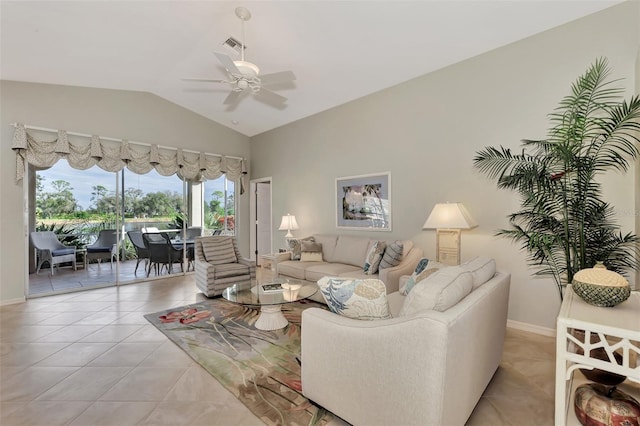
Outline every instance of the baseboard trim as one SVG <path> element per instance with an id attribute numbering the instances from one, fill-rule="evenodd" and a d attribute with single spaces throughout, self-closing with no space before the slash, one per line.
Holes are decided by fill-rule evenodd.
<path id="1" fill-rule="evenodd" d="M 25 302 L 26 300 L 27 299 L 23 297 L 21 298 L 12 299 L 4 300 L 0 301 L 0 306 L 16 304 Z"/>
<path id="2" fill-rule="evenodd" d="M 507 327 L 515 329 L 520 330 L 551 337 L 556 337 L 556 330 L 527 323 L 525 323 L 508 319 L 507 322 Z"/>

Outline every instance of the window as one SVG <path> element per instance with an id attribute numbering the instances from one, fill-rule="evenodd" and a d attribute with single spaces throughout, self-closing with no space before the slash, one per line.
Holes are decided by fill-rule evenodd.
<path id="1" fill-rule="evenodd" d="M 204 225 L 206 234 L 211 234 L 216 231 L 226 234 L 235 234 L 235 213 L 236 209 L 235 196 L 235 182 L 229 180 L 224 176 L 212 181 L 208 180 L 203 183 Z"/>

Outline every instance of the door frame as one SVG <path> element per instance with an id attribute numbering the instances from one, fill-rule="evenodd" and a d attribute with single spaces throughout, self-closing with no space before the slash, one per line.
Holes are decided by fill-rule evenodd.
<path id="1" fill-rule="evenodd" d="M 257 245 L 257 233 L 256 229 L 257 205 L 255 196 L 258 183 L 263 183 L 268 182 L 271 188 L 269 202 L 270 215 L 273 221 L 273 204 L 272 200 L 273 194 L 273 182 L 272 177 L 264 177 L 250 180 L 250 255 L 250 259 L 255 261 L 258 265 L 258 260 L 256 255 Z M 271 248 L 273 251 L 273 224 L 269 224 L 269 230 L 271 242 Z"/>

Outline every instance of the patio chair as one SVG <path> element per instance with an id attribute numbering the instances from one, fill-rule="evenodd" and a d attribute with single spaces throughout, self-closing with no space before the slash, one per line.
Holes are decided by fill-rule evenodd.
<path id="1" fill-rule="evenodd" d="M 159 233 L 143 233 L 142 236 L 146 249 L 147 248 L 149 256 L 149 261 L 147 269 L 147 277 L 149 276 L 152 268 L 155 267 L 156 275 L 160 274 L 162 267 L 166 266 L 170 275 L 174 272 L 172 267 L 174 263 L 180 263 L 181 269 L 184 272 L 183 263 L 183 248 L 177 249 L 173 246 L 170 238 L 168 234 L 164 232 Z"/>
<path id="2" fill-rule="evenodd" d="M 137 269 L 139 265 L 140 261 L 144 259 L 145 263 L 145 272 L 149 261 L 149 254 L 148 250 L 145 246 L 141 231 L 129 231 L 127 234 L 135 250 L 137 259 L 136 268 L 135 266 L 134 274 L 137 274 Z"/>
<path id="3" fill-rule="evenodd" d="M 75 271 L 76 269 L 76 248 L 72 246 L 66 246 L 61 243 L 54 232 L 50 231 L 38 231 L 30 233 L 30 238 L 32 243 L 36 250 L 37 265 L 36 274 L 38 274 L 43 264 L 47 261 L 50 265 L 51 275 L 54 275 L 54 266 L 70 261 Z"/>
<path id="4" fill-rule="evenodd" d="M 117 231 L 112 229 L 110 230 L 101 230 L 96 241 L 93 244 L 86 246 L 87 254 L 86 252 L 87 261 L 98 260 L 98 264 L 99 266 L 102 260 L 109 259 L 111 263 L 111 267 L 113 267 L 113 258 L 117 256 Z"/>
<path id="5" fill-rule="evenodd" d="M 143 227 L 141 230 L 142 233 L 158 233 L 159 231 L 157 227 Z"/>
<path id="6" fill-rule="evenodd" d="M 202 232 L 202 228 L 200 227 L 188 227 L 186 231 L 185 238 L 183 239 L 189 240 L 193 240 L 197 237 L 201 236 Z"/>

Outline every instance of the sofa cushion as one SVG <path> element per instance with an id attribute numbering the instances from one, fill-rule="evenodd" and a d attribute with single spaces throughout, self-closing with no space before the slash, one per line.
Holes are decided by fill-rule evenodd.
<path id="1" fill-rule="evenodd" d="M 356 319 L 370 320 L 377 319 L 387 319 L 391 317 L 386 296 L 386 288 L 383 282 L 377 279 L 354 280 L 346 278 L 334 277 L 324 277 L 318 281 L 318 285 L 330 310 L 337 314 Z"/>
<path id="2" fill-rule="evenodd" d="M 333 274 L 342 278 L 365 279 L 379 278 L 379 274 L 369 275 L 364 272 L 362 268 L 358 268 L 358 269 L 352 271 L 344 272 L 337 274 Z"/>
<path id="3" fill-rule="evenodd" d="M 214 278 L 236 277 L 240 275 L 246 275 L 250 274 L 250 268 L 246 264 L 236 263 L 229 263 L 225 264 L 216 265 L 214 271 Z"/>
<path id="4" fill-rule="evenodd" d="M 398 317 L 398 315 L 406 298 L 405 296 L 398 292 L 394 292 L 387 295 L 387 300 L 389 307 L 390 313 L 393 318 Z"/>
<path id="5" fill-rule="evenodd" d="M 322 244 L 323 260 L 326 262 L 334 262 L 334 253 L 337 239 L 337 235 L 333 235 L 315 234 L 313 238 L 315 242 Z"/>
<path id="6" fill-rule="evenodd" d="M 365 259 L 370 242 L 370 239 L 366 238 L 347 235 L 339 235 L 336 244 L 332 262 L 337 262 L 362 267 Z"/>
<path id="7" fill-rule="evenodd" d="M 216 265 L 228 263 L 236 263 L 237 259 L 233 244 L 232 237 L 218 237 L 214 238 L 207 238 L 201 240 L 203 255 L 206 261 L 211 264 Z"/>
<path id="8" fill-rule="evenodd" d="M 418 263 L 413 273 L 406 282 L 399 290 L 403 295 L 407 295 L 416 284 L 426 278 L 434 272 L 439 269 L 445 266 L 445 265 L 427 258 L 422 258 Z"/>
<path id="9" fill-rule="evenodd" d="M 472 273 L 473 281 L 473 290 L 474 290 L 492 278 L 496 272 L 496 267 L 495 260 L 485 257 L 477 257 L 459 265 L 464 269 Z"/>
<path id="10" fill-rule="evenodd" d="M 446 267 L 437 271 L 425 279 L 417 283 L 413 289 L 408 294 L 399 313 L 399 316 L 408 316 L 426 310 L 433 310 L 443 312 L 456 304 L 471 292 L 473 283 L 473 279 L 472 274 L 458 266 L 454 267 Z"/>
<path id="11" fill-rule="evenodd" d="M 346 273 L 351 274 L 356 271 L 362 271 L 362 268 L 352 266 L 338 263 L 308 263 L 305 274 L 305 279 L 309 281 L 317 281 L 325 276 L 338 276 Z"/>
<path id="12" fill-rule="evenodd" d="M 366 256 L 365 262 L 363 267 L 363 271 L 368 275 L 372 275 L 378 273 L 379 266 L 386 248 L 386 242 L 382 241 L 375 241 L 371 246 Z"/>
<path id="13" fill-rule="evenodd" d="M 403 295 L 407 295 L 414 288 L 416 284 L 427 278 L 432 274 L 439 270 L 436 266 L 431 268 L 426 268 L 419 273 L 414 272 L 409 278 L 404 286 L 401 291 Z"/>
<path id="14" fill-rule="evenodd" d="M 55 257 L 75 254 L 76 250 L 74 246 L 73 248 L 68 248 L 56 249 L 51 251 L 52 256 Z M 108 249 L 107 248 L 107 252 L 110 252 L 112 250 Z M 87 252 L 89 252 L 88 250 L 87 248 Z"/>
<path id="15" fill-rule="evenodd" d="M 312 265 L 318 265 L 318 262 L 309 262 L 295 261 L 290 261 L 279 262 L 277 265 L 277 271 L 278 275 L 284 275 L 286 276 L 304 280 L 305 278 L 305 272 L 306 268 Z"/>
<path id="16" fill-rule="evenodd" d="M 379 267 L 380 269 L 384 269 L 396 266 L 400 264 L 403 257 L 403 242 L 398 240 L 397 240 L 387 245 L 381 261 Z"/>

